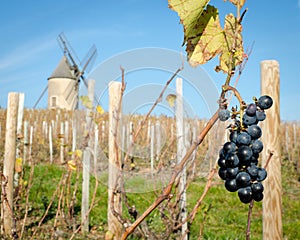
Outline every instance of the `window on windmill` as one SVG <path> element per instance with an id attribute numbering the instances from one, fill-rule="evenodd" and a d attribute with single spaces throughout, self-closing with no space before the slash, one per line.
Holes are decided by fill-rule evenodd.
<path id="1" fill-rule="evenodd" d="M 55 96 L 56 97 L 52 97 L 51 103 L 52 102 L 51 106 L 53 107 L 57 107 L 57 97 Z"/>

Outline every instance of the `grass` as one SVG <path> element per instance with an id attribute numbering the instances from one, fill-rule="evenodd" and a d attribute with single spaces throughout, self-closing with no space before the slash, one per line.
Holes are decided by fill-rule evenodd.
<path id="1" fill-rule="evenodd" d="M 248 204 L 243 204 L 239 201 L 236 193 L 230 193 L 226 191 L 221 181 L 217 177 L 199 209 L 194 222 L 190 226 L 190 230 L 189 239 L 245 239 L 245 235 L 247 220 Z M 33 184 L 30 190 L 28 217 L 24 237 L 29 237 L 33 233 L 51 201 L 56 189 L 61 189 L 65 186 L 59 184 L 62 177 L 66 172 L 65 166 L 42 164 L 35 166 L 34 172 Z M 300 219 L 300 206 L 299 202 L 300 192 L 300 185 L 297 173 L 292 164 L 287 161 L 283 161 L 282 169 L 283 203 L 283 215 L 282 213 L 284 239 L 296 239 L 299 237 Z M 107 228 L 107 194 L 106 175 L 99 183 L 96 194 L 96 201 L 90 215 L 90 223 L 91 233 L 86 235 L 78 233 L 76 239 L 103 239 Z M 57 213 L 59 195 L 54 197 L 53 203 L 37 234 L 37 239 L 44 239 L 53 236 L 55 217 Z M 152 203 L 159 192 L 148 192 L 144 193 L 128 193 L 128 203 L 135 204 L 140 214 Z M 262 239 L 262 203 L 255 203 L 253 209 L 251 227 L 251 240 Z M 197 200 L 201 195 L 205 186 L 206 180 L 202 178 L 198 178 L 191 182 L 187 190 L 188 210 L 191 210 Z M 166 230 L 165 229 L 158 210 L 154 210 L 146 219 L 150 230 L 154 231 L 158 235 Z M 23 220 L 25 205 L 25 191 L 30 171 L 30 167 L 26 166 L 24 172 L 24 189 L 21 193 L 18 208 L 19 210 L 18 219 Z M 79 188 L 76 197 L 74 209 L 75 213 L 74 218 L 77 223 L 77 228 L 80 221 L 81 195 L 81 176 L 79 176 Z M 73 230 L 62 222 L 57 225 L 56 230 L 61 229 L 64 233 L 64 238 L 69 238 Z M 75 171 L 70 178 L 70 193 L 73 189 L 76 181 Z M 130 179 L 130 186 L 140 185 L 141 183 L 138 178 Z M 91 183 L 91 190 L 90 197 L 94 192 L 95 180 L 92 176 Z M 132 236 L 128 239 L 139 239 L 141 238 Z M 68 198 L 66 196 L 64 204 L 67 205 Z M 130 218 L 128 214 L 124 211 L 124 215 Z M 20 226 L 23 221 L 17 223 Z M 146 184 L 142 180 L 142 184 Z"/>

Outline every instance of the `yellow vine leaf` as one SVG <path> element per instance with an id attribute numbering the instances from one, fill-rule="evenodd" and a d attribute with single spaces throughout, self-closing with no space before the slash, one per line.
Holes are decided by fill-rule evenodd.
<path id="1" fill-rule="evenodd" d="M 76 150 L 75 151 L 75 156 L 79 158 L 83 157 L 82 156 L 82 151 L 78 149 Z"/>
<path id="2" fill-rule="evenodd" d="M 22 165 L 23 161 L 22 158 L 16 158 L 15 163 L 15 171 L 19 173 L 22 172 L 22 167 L 23 163 Z"/>
<path id="3" fill-rule="evenodd" d="M 69 160 L 68 162 L 68 166 L 70 170 L 76 171 L 76 161 L 74 160 Z"/>
<path id="4" fill-rule="evenodd" d="M 242 8 L 245 3 L 246 0 L 228 0 L 236 6 L 238 6 L 238 5 Z"/>
<path id="5" fill-rule="evenodd" d="M 200 37 L 196 31 L 200 27 L 201 23 L 201 16 L 206 6 L 209 2 L 211 0 L 169 0 L 169 8 L 177 12 L 180 18 L 180 22 L 183 24 L 184 28 L 184 40 L 183 45 L 189 42 L 195 45 L 198 41 Z"/>
<path id="6" fill-rule="evenodd" d="M 244 54 L 243 43 L 242 34 L 241 36 L 242 27 L 239 23 L 235 22 L 237 21 L 233 14 L 228 14 L 225 19 L 224 34 L 224 39 L 222 47 L 222 52 L 220 56 L 220 64 L 219 69 L 223 70 L 224 72 L 228 72 L 228 69 L 230 69 L 242 63 Z M 232 51 L 233 47 L 234 45 L 234 51 Z"/>
<path id="7" fill-rule="evenodd" d="M 204 23 L 199 28 L 195 30 L 200 37 L 196 45 L 190 42 L 187 43 L 187 50 L 189 61 L 192 66 L 196 66 L 200 64 L 204 64 L 211 59 L 221 53 L 222 49 L 222 45 L 224 44 L 224 33 L 222 28 L 220 22 L 218 11 L 215 7 L 208 5 L 205 11 L 202 13 L 201 20 Z"/>
<path id="8" fill-rule="evenodd" d="M 80 96 L 80 100 L 81 100 L 83 106 L 89 109 L 92 109 L 93 108 L 93 104 L 91 100 L 90 100 L 88 96 Z"/>
<path id="9" fill-rule="evenodd" d="M 172 106 L 172 109 L 175 105 L 176 95 L 174 94 L 169 94 L 166 98 L 167 101 L 171 108 Z"/>
<path id="10" fill-rule="evenodd" d="M 101 113 L 101 115 L 105 113 L 104 109 L 101 107 L 103 106 L 97 105 L 96 110 L 100 115 Z"/>
<path id="11" fill-rule="evenodd" d="M 244 50 L 243 52 L 241 31 L 242 29 L 241 25 L 232 14 L 227 15 L 225 19 L 225 25 L 223 30 L 220 24 L 218 9 L 211 5 L 207 5 L 209 1 L 201 0 L 169 0 L 169 7 L 177 12 L 184 27 L 184 44 L 186 44 L 186 50 L 189 63 L 194 67 L 200 64 L 203 64 L 220 54 L 220 63 L 217 69 L 219 70 L 223 70 L 225 73 L 234 68 L 242 62 Z"/>

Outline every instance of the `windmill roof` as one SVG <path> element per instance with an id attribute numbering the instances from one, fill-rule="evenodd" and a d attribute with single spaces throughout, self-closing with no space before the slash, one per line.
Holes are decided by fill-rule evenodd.
<path id="1" fill-rule="evenodd" d="M 48 79 L 55 78 L 67 78 L 76 79 L 74 75 L 72 69 L 71 71 L 71 66 L 66 56 L 63 56 L 56 68 Z"/>

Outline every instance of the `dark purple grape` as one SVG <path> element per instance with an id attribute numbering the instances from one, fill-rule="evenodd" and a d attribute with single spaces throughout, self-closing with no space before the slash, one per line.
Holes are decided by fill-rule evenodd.
<path id="1" fill-rule="evenodd" d="M 230 111 L 227 109 L 221 109 L 218 114 L 219 120 L 221 121 L 225 121 L 229 119 L 230 117 Z"/>
<path id="2" fill-rule="evenodd" d="M 252 151 L 255 153 L 260 153 L 263 149 L 263 145 L 262 141 L 261 141 L 257 139 L 255 140 L 254 140 L 251 146 Z"/>
<path id="3" fill-rule="evenodd" d="M 237 155 L 235 153 L 231 152 L 227 154 L 225 160 L 226 158 L 225 164 L 227 168 L 233 168 L 238 166 L 239 164 L 239 159 Z"/>
<path id="4" fill-rule="evenodd" d="M 263 193 L 253 193 L 252 196 L 253 199 L 258 202 L 262 200 L 264 196 Z"/>
<path id="5" fill-rule="evenodd" d="M 250 203 L 250 202 L 252 199 L 252 194 L 251 187 L 246 187 L 244 188 L 240 188 L 238 191 L 238 195 L 241 202 L 246 203 Z"/>
<path id="6" fill-rule="evenodd" d="M 262 96 L 258 99 L 258 105 L 260 108 L 261 109 L 268 109 L 272 106 L 273 102 L 272 98 L 270 96 L 266 95 Z"/>
<path id="7" fill-rule="evenodd" d="M 247 173 L 250 175 L 251 179 L 256 179 L 256 178 L 258 174 L 258 167 L 254 164 L 253 164 L 248 167 L 247 168 Z"/>
<path id="8" fill-rule="evenodd" d="M 255 124 L 256 124 L 257 121 L 256 116 L 250 116 L 246 114 L 244 114 L 243 117 L 243 124 L 247 126 L 249 126 Z"/>
<path id="9" fill-rule="evenodd" d="M 258 172 L 257 181 L 261 181 L 265 180 L 265 179 L 267 176 L 267 171 L 263 168 L 258 168 Z"/>
<path id="10" fill-rule="evenodd" d="M 248 161 L 250 160 L 253 154 L 252 149 L 248 146 L 243 145 L 239 147 L 238 150 L 237 154 L 239 159 L 239 160 L 244 161 L 242 162 Z"/>
<path id="11" fill-rule="evenodd" d="M 239 171 L 239 168 L 237 167 L 233 168 L 227 168 L 226 173 L 226 177 L 230 179 L 235 179 Z"/>
<path id="12" fill-rule="evenodd" d="M 236 144 L 237 139 L 238 135 L 238 132 L 236 131 L 232 131 L 229 136 L 230 141 Z"/>
<path id="13" fill-rule="evenodd" d="M 252 156 L 250 160 L 250 164 L 253 165 L 251 164 L 257 165 L 258 163 L 259 153 L 253 152 Z"/>
<path id="14" fill-rule="evenodd" d="M 252 156 L 253 157 L 256 159 L 260 158 L 259 157 L 259 153 L 253 153 Z"/>
<path id="15" fill-rule="evenodd" d="M 257 165 L 258 163 L 258 159 L 252 156 L 250 160 L 250 165 Z"/>
<path id="16" fill-rule="evenodd" d="M 265 120 L 266 116 L 265 112 L 263 111 L 257 111 L 256 113 L 256 117 L 258 121 L 262 121 Z"/>
<path id="17" fill-rule="evenodd" d="M 219 156 L 220 158 L 224 158 L 225 156 L 223 149 L 222 147 L 219 152 Z"/>
<path id="18" fill-rule="evenodd" d="M 255 182 L 257 183 L 252 183 L 251 186 L 252 192 L 253 194 L 262 193 L 264 189 L 263 185 L 259 182 Z"/>
<path id="19" fill-rule="evenodd" d="M 257 108 L 256 104 L 254 103 L 252 103 L 248 105 L 246 109 L 246 114 L 250 116 L 255 116 Z"/>
<path id="20" fill-rule="evenodd" d="M 218 173 L 219 177 L 223 180 L 226 180 L 226 168 L 219 168 Z"/>
<path id="21" fill-rule="evenodd" d="M 229 153 L 231 152 L 235 152 L 236 150 L 236 144 L 232 142 L 226 142 L 223 146 L 223 152 L 225 156 Z"/>
<path id="22" fill-rule="evenodd" d="M 218 163 L 219 167 L 227 168 L 226 167 L 225 161 L 226 162 L 225 158 L 221 158 L 221 156 L 218 160 Z"/>
<path id="23" fill-rule="evenodd" d="M 252 125 L 248 127 L 247 132 L 251 137 L 253 139 L 257 139 L 261 137 L 262 133 L 262 132 L 261 128 L 257 125 Z"/>
<path id="24" fill-rule="evenodd" d="M 238 187 L 241 188 L 245 187 L 250 186 L 251 182 L 251 178 L 249 174 L 246 172 L 239 172 L 236 177 L 236 182 Z"/>
<path id="25" fill-rule="evenodd" d="M 242 132 L 238 134 L 237 141 L 237 145 L 249 145 L 251 140 L 251 136 L 246 132 Z"/>
<path id="26" fill-rule="evenodd" d="M 226 179 L 225 182 L 225 187 L 228 191 L 233 192 L 237 191 L 238 189 L 236 182 L 236 180 L 234 179 Z"/>

